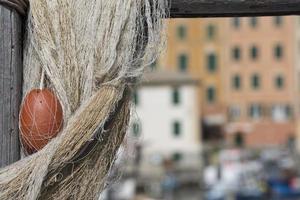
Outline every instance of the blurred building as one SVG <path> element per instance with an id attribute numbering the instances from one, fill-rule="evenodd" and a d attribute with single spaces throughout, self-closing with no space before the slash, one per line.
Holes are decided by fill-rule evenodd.
<path id="1" fill-rule="evenodd" d="M 193 19 L 182 19 L 170 20 L 168 24 L 168 42 L 167 51 L 158 61 L 160 67 L 179 72 L 192 74 L 201 80 L 201 86 L 198 93 L 200 100 L 204 141 L 213 141 L 216 137 L 222 141 L 223 136 L 227 144 L 232 145 L 264 146 L 273 145 L 282 145 L 295 138 L 299 109 L 300 59 L 300 20 L 296 17 L 253 17 L 251 18 Z"/>
<path id="2" fill-rule="evenodd" d="M 228 106 L 228 122 L 226 126 L 226 135 L 231 143 L 244 143 L 251 146 L 260 146 L 286 144 L 290 138 L 294 137 L 295 133 L 295 113 L 296 106 L 295 98 L 297 94 L 296 85 L 297 87 L 296 64 L 296 57 L 298 52 L 296 48 L 296 32 L 298 28 L 298 24 L 295 17 L 253 17 L 249 18 L 237 18 L 225 19 L 223 30 L 227 36 L 224 44 L 225 56 L 225 69 L 224 73 L 225 81 L 224 86 L 226 103 Z"/>
<path id="3" fill-rule="evenodd" d="M 200 170 L 201 141 L 200 134 L 198 100 L 197 92 L 199 82 L 187 74 L 164 72 L 156 71 L 147 74 L 144 81 L 134 94 L 134 101 L 136 105 L 136 113 L 137 117 L 133 117 L 131 124 L 131 135 L 135 137 L 140 137 L 139 154 L 142 173 L 152 176 L 156 173 L 155 169 L 161 170 L 165 161 L 171 161 L 175 165 L 177 169 L 195 168 Z"/>
<path id="4" fill-rule="evenodd" d="M 210 141 L 221 140 L 223 135 L 223 128 L 226 118 L 225 111 L 226 111 L 223 86 L 223 64 L 224 62 L 222 54 L 223 49 L 224 37 L 221 33 L 222 25 L 220 20 L 210 18 L 212 19 L 182 19 L 170 20 L 168 24 L 168 44 L 166 53 L 161 58 L 159 61 L 160 66 L 169 70 L 178 72 L 191 74 L 201 80 L 201 86 L 198 90 L 198 95 L 200 103 L 201 115 L 202 121 L 198 122 L 202 124 L 203 132 L 203 137 L 204 141 Z"/>

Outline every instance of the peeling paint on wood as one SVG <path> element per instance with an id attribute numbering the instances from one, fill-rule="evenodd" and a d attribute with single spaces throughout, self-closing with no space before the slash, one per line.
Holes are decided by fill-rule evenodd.
<path id="1" fill-rule="evenodd" d="M 1 30 L 0 39 L 0 167 L 3 167 L 20 159 L 20 150 L 18 134 L 18 119 L 19 107 L 22 96 L 22 22 L 20 17 L 16 12 L 0 6 L 0 32 Z"/>

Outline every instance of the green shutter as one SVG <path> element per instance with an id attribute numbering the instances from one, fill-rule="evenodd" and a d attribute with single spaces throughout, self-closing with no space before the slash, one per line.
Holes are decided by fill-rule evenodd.
<path id="1" fill-rule="evenodd" d="M 217 57 L 214 53 L 212 53 L 208 55 L 207 58 L 207 67 L 209 72 L 215 72 L 217 69 L 218 62 Z"/>
<path id="2" fill-rule="evenodd" d="M 260 82 L 261 82 L 260 78 L 258 74 L 256 74 L 252 76 L 252 81 L 251 79 L 252 84 L 252 88 L 255 89 L 259 89 L 260 87 Z"/>
<path id="3" fill-rule="evenodd" d="M 187 55 L 183 54 L 181 55 L 180 55 L 178 59 L 179 61 L 178 60 L 179 64 L 179 70 L 182 72 L 186 72 L 188 67 L 188 59 Z"/>
<path id="4" fill-rule="evenodd" d="M 251 57 L 254 61 L 255 60 L 258 58 L 258 52 L 259 54 L 258 49 L 256 46 L 253 46 L 251 49 Z"/>
<path id="5" fill-rule="evenodd" d="M 232 50 L 232 56 L 234 60 L 239 61 L 241 58 L 241 51 L 239 47 L 234 47 Z"/>
<path id="6" fill-rule="evenodd" d="M 178 105 L 180 102 L 180 92 L 178 88 L 174 88 L 173 91 L 172 96 L 172 100 L 174 105 Z"/>
<path id="7" fill-rule="evenodd" d="M 139 123 L 135 122 L 134 124 L 133 122 L 132 129 L 133 134 L 135 137 L 139 137 L 141 134 L 141 128 Z"/>
<path id="8" fill-rule="evenodd" d="M 251 27 L 255 28 L 257 25 L 258 21 L 257 17 L 251 17 L 250 19 L 250 23 Z"/>
<path id="9" fill-rule="evenodd" d="M 177 30 L 178 36 L 178 38 L 182 40 L 186 38 L 187 34 L 187 31 L 185 26 L 184 25 L 180 25 Z"/>
<path id="10" fill-rule="evenodd" d="M 155 70 L 157 67 L 157 61 L 153 61 L 155 62 L 152 62 L 150 66 L 152 70 Z"/>
<path id="11" fill-rule="evenodd" d="M 214 39 L 215 35 L 216 29 L 214 25 L 211 24 L 207 26 L 207 38 L 211 40 Z"/>
<path id="12" fill-rule="evenodd" d="M 181 153 L 177 152 L 173 154 L 172 159 L 172 160 L 176 162 L 180 162 L 182 160 L 183 156 Z"/>
<path id="13" fill-rule="evenodd" d="M 179 136 L 181 135 L 181 126 L 180 122 L 177 121 L 173 123 L 173 132 L 174 136 L 178 137 Z"/>
<path id="14" fill-rule="evenodd" d="M 283 22 L 282 17 L 283 16 L 275 16 L 274 19 L 274 24 L 277 26 L 281 26 Z"/>
<path id="15" fill-rule="evenodd" d="M 232 23 L 234 28 L 236 28 L 236 29 L 240 27 L 240 18 L 236 17 L 235 17 L 233 18 L 232 19 Z"/>
<path id="16" fill-rule="evenodd" d="M 237 90 L 241 88 L 241 79 L 239 75 L 235 75 L 232 79 L 232 84 L 233 88 Z"/>
<path id="17" fill-rule="evenodd" d="M 206 93 L 207 98 L 206 96 L 208 102 L 210 103 L 214 103 L 216 100 L 216 89 L 213 87 L 209 87 L 207 90 L 207 95 Z"/>
<path id="18" fill-rule="evenodd" d="M 134 91 L 133 94 L 133 100 L 135 105 L 138 105 L 139 103 L 139 96 L 137 91 Z"/>
<path id="19" fill-rule="evenodd" d="M 284 86 L 284 78 L 280 75 L 278 76 L 277 76 L 275 80 L 275 84 L 277 89 L 282 89 Z"/>
<path id="20" fill-rule="evenodd" d="M 283 47 L 279 44 L 275 46 L 274 50 L 274 54 L 275 58 L 279 60 L 280 59 L 283 57 Z"/>

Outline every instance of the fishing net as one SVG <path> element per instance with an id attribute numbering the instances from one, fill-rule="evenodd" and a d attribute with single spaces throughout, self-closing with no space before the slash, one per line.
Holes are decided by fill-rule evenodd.
<path id="1" fill-rule="evenodd" d="M 36 0 L 29 0 L 30 6 L 28 14 L 24 51 L 24 81 L 23 96 L 33 89 L 40 87 L 42 76 L 44 87 L 49 88 L 54 91 L 63 108 L 63 127 L 58 136 L 53 139 L 40 151 L 0 170 L 0 199 L 32 200 L 39 199 L 43 200 L 52 199 L 98 199 L 101 192 L 105 188 L 108 173 L 112 166 L 117 152 L 125 136 L 130 116 L 130 102 L 131 90 L 142 76 L 145 67 L 155 60 L 164 42 L 162 31 L 163 27 L 162 19 L 166 14 L 167 4 L 165 0 Z"/>

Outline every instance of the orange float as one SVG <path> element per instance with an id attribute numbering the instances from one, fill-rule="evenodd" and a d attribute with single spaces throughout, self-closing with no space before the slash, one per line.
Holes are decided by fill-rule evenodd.
<path id="1" fill-rule="evenodd" d="M 41 149 L 53 138 L 57 136 L 62 127 L 63 123 L 63 114 L 62 107 L 57 97 L 51 90 L 47 89 L 34 89 L 28 93 L 23 101 L 20 112 L 20 126 L 21 140 L 23 144 L 24 148 L 29 155 Z"/>

